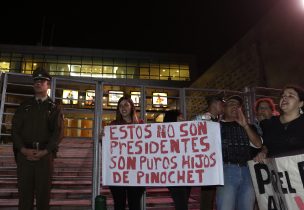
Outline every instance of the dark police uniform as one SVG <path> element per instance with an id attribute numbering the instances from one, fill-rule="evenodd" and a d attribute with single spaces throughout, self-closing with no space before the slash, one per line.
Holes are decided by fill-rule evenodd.
<path id="1" fill-rule="evenodd" d="M 19 194 L 19 209 L 24 210 L 33 210 L 34 196 L 36 194 L 36 200 L 37 210 L 48 210 L 49 206 L 51 183 L 51 178 L 53 166 L 53 158 L 58 149 L 58 145 L 63 135 L 63 116 L 60 108 L 48 97 L 43 101 L 39 101 L 34 97 L 21 104 L 15 113 L 13 120 L 12 131 L 12 135 L 17 165 L 18 186 Z M 41 159 L 33 161 L 29 160 L 20 152 L 22 148 L 41 150 L 47 149 L 48 154 L 42 157 Z M 50 80 L 50 76 L 43 70 L 37 70 L 33 75 L 34 79 Z"/>

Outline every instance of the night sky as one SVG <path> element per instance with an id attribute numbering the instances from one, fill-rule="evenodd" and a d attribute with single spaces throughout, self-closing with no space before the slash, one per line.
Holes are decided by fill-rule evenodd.
<path id="1" fill-rule="evenodd" d="M 164 1 L 144 1 L 131 3 L 126 1 L 99 1 L 99 5 L 89 1 L 85 4 L 66 5 L 58 4 L 50 4 L 44 0 L 42 5 L 34 5 L 27 2 L 8 6 L 0 15 L 1 23 L 0 44 L 15 44 L 36 45 L 41 42 L 46 46 L 55 46 L 85 48 L 110 49 L 162 52 L 185 53 L 197 56 L 198 62 L 198 75 L 208 68 L 230 48 L 273 7 L 281 0 L 230 0 Z M 44 24 L 43 37 L 41 32 Z"/>

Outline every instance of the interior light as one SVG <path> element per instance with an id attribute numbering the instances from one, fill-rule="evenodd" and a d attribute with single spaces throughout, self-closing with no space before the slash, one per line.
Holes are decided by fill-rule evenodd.
<path id="1" fill-rule="evenodd" d="M 118 67 L 114 67 L 114 71 L 115 75 L 118 69 Z"/>

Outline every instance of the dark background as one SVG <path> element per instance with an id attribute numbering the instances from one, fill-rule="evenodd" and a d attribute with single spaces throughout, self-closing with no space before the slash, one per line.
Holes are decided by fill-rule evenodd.
<path id="1" fill-rule="evenodd" d="M 90 1 L 84 1 L 80 4 L 71 1 L 69 6 L 62 3 L 43 1 L 37 4 L 26 2 L 14 2 L 4 8 L 0 15 L 2 27 L 0 38 L 0 44 L 16 44 L 54 46 L 85 48 L 110 49 L 194 54 L 197 58 L 198 64 L 198 70 L 194 75 L 200 75 L 229 49 L 273 7 L 281 0 L 232 0 L 168 1 L 143 1 L 139 2 L 115 1 L 101 1 L 97 4 Z"/>

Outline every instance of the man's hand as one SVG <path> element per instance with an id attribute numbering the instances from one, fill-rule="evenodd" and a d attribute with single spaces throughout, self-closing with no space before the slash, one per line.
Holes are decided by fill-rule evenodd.
<path id="1" fill-rule="evenodd" d="M 246 118 L 244 114 L 243 113 L 242 108 L 238 108 L 237 113 L 237 115 L 236 122 L 243 127 L 244 127 L 244 128 L 248 126 L 248 123 Z"/>
<path id="2" fill-rule="evenodd" d="M 102 127 L 99 134 L 98 139 L 99 137 L 99 142 L 102 142 L 102 139 L 105 135 L 103 127 Z"/>
<path id="3" fill-rule="evenodd" d="M 261 152 L 257 154 L 253 159 L 255 161 L 260 163 L 264 163 L 264 161 L 266 158 L 266 154 L 263 152 Z"/>
<path id="4" fill-rule="evenodd" d="M 262 149 L 262 151 L 257 154 L 253 159 L 255 161 L 260 163 L 264 163 L 264 160 L 267 158 L 267 154 L 268 150 L 266 146 L 263 146 Z"/>
<path id="5" fill-rule="evenodd" d="M 22 147 L 24 148 L 21 148 L 20 152 L 25 156 L 27 160 L 33 161 L 40 160 L 36 158 L 35 155 L 37 152 L 37 150 L 33 149 L 29 149 Z"/>
<path id="6" fill-rule="evenodd" d="M 42 158 L 44 156 L 48 154 L 48 152 L 45 148 L 44 150 L 39 150 L 35 153 L 34 157 L 38 159 L 38 160 Z"/>

